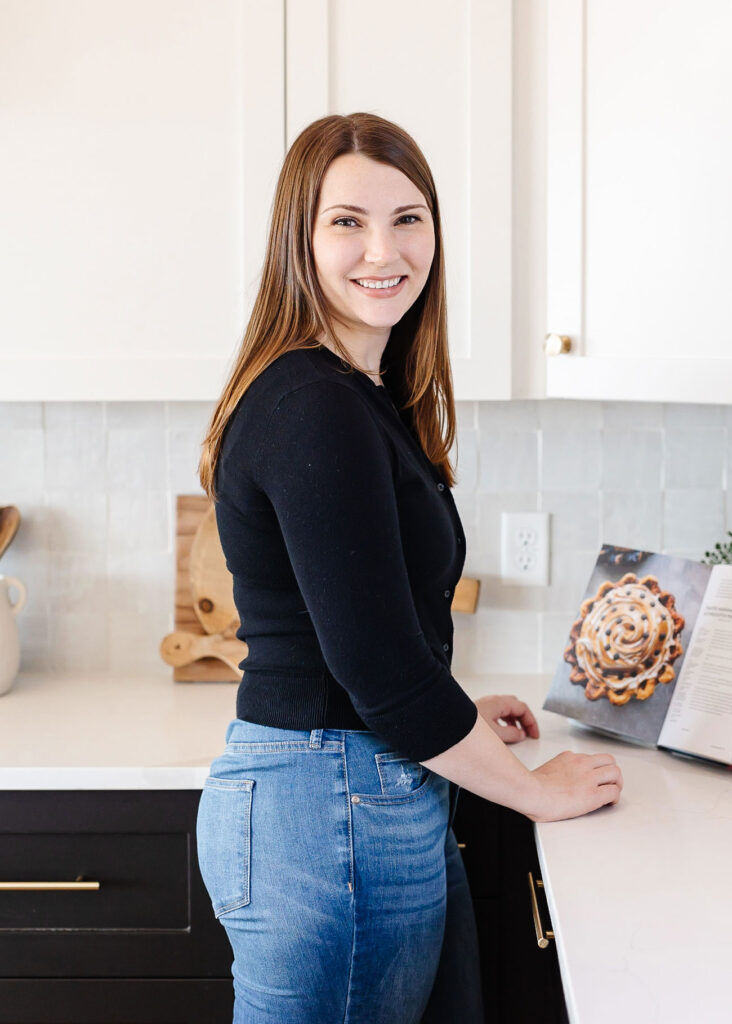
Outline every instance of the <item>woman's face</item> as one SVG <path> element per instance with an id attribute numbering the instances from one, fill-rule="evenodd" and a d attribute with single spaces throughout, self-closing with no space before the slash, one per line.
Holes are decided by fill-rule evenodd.
<path id="1" fill-rule="evenodd" d="M 348 330 L 358 334 L 385 334 L 387 339 L 392 326 L 398 322 L 419 296 L 428 277 L 435 249 L 434 225 L 425 198 L 412 182 L 399 170 L 356 153 L 338 156 L 330 165 L 323 179 L 313 233 L 313 252 L 319 281 L 330 307 Z M 392 281 L 396 277 L 399 283 L 387 288 L 374 288 L 356 282 Z"/>

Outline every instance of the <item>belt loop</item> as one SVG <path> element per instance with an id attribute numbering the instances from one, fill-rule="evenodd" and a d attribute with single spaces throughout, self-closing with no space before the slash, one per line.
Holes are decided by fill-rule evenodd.
<path id="1" fill-rule="evenodd" d="M 311 749 L 318 749 L 322 748 L 322 739 L 323 729 L 315 729 L 311 731 L 309 745 Z"/>

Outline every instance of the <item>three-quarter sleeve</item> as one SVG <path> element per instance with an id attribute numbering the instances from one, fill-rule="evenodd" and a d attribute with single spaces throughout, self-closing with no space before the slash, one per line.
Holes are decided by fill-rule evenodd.
<path id="1" fill-rule="evenodd" d="M 281 398 L 269 417 L 253 461 L 251 476 L 272 503 L 295 575 L 330 673 L 347 692 L 361 719 L 373 730 L 414 760 L 427 760 L 454 745 L 474 727 L 478 709 L 428 644 L 418 618 L 402 545 L 393 458 L 388 442 L 361 395 L 335 381 L 316 380 L 297 387 Z"/>

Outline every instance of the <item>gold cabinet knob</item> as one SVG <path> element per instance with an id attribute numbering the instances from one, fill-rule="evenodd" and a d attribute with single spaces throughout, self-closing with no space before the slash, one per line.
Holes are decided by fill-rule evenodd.
<path id="1" fill-rule="evenodd" d="M 556 356 L 570 352 L 572 347 L 572 342 L 569 336 L 554 334 L 548 334 L 545 339 L 544 348 L 545 354 L 549 356 Z"/>

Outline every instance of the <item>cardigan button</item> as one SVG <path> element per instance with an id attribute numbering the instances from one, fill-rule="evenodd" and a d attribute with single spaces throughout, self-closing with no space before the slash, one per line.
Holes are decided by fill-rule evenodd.
<path id="1" fill-rule="evenodd" d="M 441 646 L 443 646 L 443 650 L 446 652 L 450 650 L 449 649 L 450 645 L 447 643 L 445 643 Z"/>
<path id="2" fill-rule="evenodd" d="M 438 492 L 439 491 L 444 491 L 445 487 L 444 483 L 440 482 L 437 485 Z"/>
<path id="3" fill-rule="evenodd" d="M 451 594 L 451 593 L 450 589 L 446 589 L 443 593 L 443 595 L 445 598 L 449 598 Z"/>

